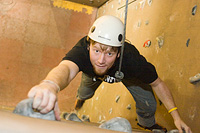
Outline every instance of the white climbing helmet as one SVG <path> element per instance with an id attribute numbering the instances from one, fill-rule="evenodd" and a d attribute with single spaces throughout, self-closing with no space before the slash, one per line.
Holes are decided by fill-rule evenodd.
<path id="1" fill-rule="evenodd" d="M 124 26 L 121 20 L 118 18 L 114 16 L 109 15 L 105 15 L 97 19 L 93 24 L 89 31 L 89 32 L 88 36 L 93 40 L 100 43 L 111 46 L 118 47 L 122 46 L 122 40 L 124 36 L 123 37 Z"/>

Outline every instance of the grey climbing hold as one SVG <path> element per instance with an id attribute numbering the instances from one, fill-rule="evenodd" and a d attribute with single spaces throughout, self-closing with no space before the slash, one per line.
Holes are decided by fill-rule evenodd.
<path id="1" fill-rule="evenodd" d="M 145 23 L 145 25 L 148 25 L 149 24 L 149 20 L 146 20 Z"/>
<path id="2" fill-rule="evenodd" d="M 105 120 L 101 120 L 97 122 L 101 124 L 107 122 Z"/>
<path id="3" fill-rule="evenodd" d="M 200 73 L 199 73 L 194 76 L 189 78 L 191 84 L 192 83 L 198 83 L 196 82 L 200 81 Z"/>
<path id="4" fill-rule="evenodd" d="M 63 112 L 61 116 L 62 116 L 63 119 L 67 119 L 65 118 L 70 114 L 67 112 Z"/>
<path id="5" fill-rule="evenodd" d="M 118 95 L 115 100 L 116 102 L 117 104 L 120 98 L 120 96 Z"/>
<path id="6" fill-rule="evenodd" d="M 153 5 L 152 4 L 152 0 L 149 0 L 147 1 L 149 6 Z"/>
<path id="7" fill-rule="evenodd" d="M 128 110 L 131 110 L 131 105 L 130 103 L 127 107 Z"/>
<path id="8" fill-rule="evenodd" d="M 82 116 L 82 120 L 85 122 L 90 122 L 89 116 L 83 115 Z"/>
<path id="9" fill-rule="evenodd" d="M 109 114 L 113 113 L 112 112 L 112 107 L 109 111 Z"/>
<path id="10" fill-rule="evenodd" d="M 164 44 L 164 37 L 162 36 L 157 37 L 156 39 L 158 43 L 159 48 L 161 48 Z"/>
<path id="11" fill-rule="evenodd" d="M 30 117 L 43 119 L 50 120 L 56 120 L 54 113 L 54 111 L 53 110 L 48 113 L 44 114 L 41 113 L 37 111 L 33 110 L 32 106 L 33 102 L 33 98 L 30 98 L 23 100 L 17 104 L 16 108 L 14 109 L 13 113 L 21 115 Z"/>
<path id="12" fill-rule="evenodd" d="M 187 48 L 189 45 L 190 39 L 188 39 L 186 43 Z"/>
<path id="13" fill-rule="evenodd" d="M 155 133 L 164 133 L 166 132 L 160 129 L 153 129 L 152 132 Z"/>
<path id="14" fill-rule="evenodd" d="M 174 129 L 167 132 L 168 133 L 178 133 L 180 132 L 176 129 Z"/>
<path id="15" fill-rule="evenodd" d="M 80 117 L 76 116 L 78 115 L 74 113 L 70 113 L 66 115 L 65 118 L 67 120 L 73 121 L 82 122 L 82 120 L 78 118 Z"/>
<path id="16" fill-rule="evenodd" d="M 141 27 L 141 21 L 139 19 L 137 26 L 137 27 Z"/>
<path id="17" fill-rule="evenodd" d="M 101 128 L 111 130 L 125 132 L 132 133 L 132 129 L 131 125 L 127 119 L 119 117 L 116 117 L 100 125 L 99 128 Z"/>
<path id="18" fill-rule="evenodd" d="M 195 15 L 196 14 L 197 6 L 196 4 L 192 9 L 192 15 Z"/>

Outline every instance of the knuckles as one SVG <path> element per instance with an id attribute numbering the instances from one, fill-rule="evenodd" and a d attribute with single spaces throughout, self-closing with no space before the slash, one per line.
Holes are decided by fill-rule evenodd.
<path id="1" fill-rule="evenodd" d="M 38 85 L 37 85 L 31 88 L 31 89 L 28 94 L 28 97 L 34 97 L 34 102 L 33 106 L 37 108 L 36 109 L 40 110 L 41 113 L 47 113 L 51 111 L 54 107 L 57 99 L 57 96 L 55 91 L 52 87 L 47 84 L 40 84 Z"/>

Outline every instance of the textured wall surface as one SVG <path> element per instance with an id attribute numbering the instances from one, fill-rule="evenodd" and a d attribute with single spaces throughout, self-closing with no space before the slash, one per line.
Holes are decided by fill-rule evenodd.
<path id="1" fill-rule="evenodd" d="M 48 0 L 8 0 L 0 2 L 0 106 L 5 107 L 13 107 L 20 101 L 26 98 L 29 90 L 43 79 L 44 79 L 48 72 L 60 62 L 67 52 L 75 45 L 78 40 L 87 34 L 91 25 L 95 19 L 97 9 L 93 8 L 92 14 L 86 14 L 87 9 L 77 12 L 77 11 L 54 7 L 52 1 Z M 79 75 L 66 89 L 59 94 L 59 98 L 61 110 L 65 110 L 69 111 L 73 109 L 77 89 L 80 79 Z"/>
<path id="2" fill-rule="evenodd" d="M 181 116 L 184 121 L 191 127 L 193 132 L 198 132 L 200 131 L 197 125 L 200 121 L 199 114 L 200 107 L 199 105 L 200 83 L 192 84 L 189 82 L 189 78 L 194 76 L 200 72 L 200 49 L 199 40 L 200 36 L 199 31 L 200 27 L 199 22 L 200 18 L 199 5 L 200 0 L 161 0 L 153 0 L 151 4 L 149 0 L 137 0 L 135 3 L 134 0 L 129 0 L 127 24 L 126 38 L 131 41 L 133 45 L 137 47 L 141 54 L 145 56 L 148 61 L 154 64 L 160 77 L 167 85 L 171 91 Z M 106 84 L 102 84 L 99 89 L 94 98 L 87 102 L 88 107 L 99 104 L 98 110 L 96 109 L 93 113 L 88 113 L 87 106 L 81 110 L 83 113 L 91 115 L 91 119 L 97 122 L 101 120 L 107 120 L 111 117 L 122 116 L 130 120 L 133 128 L 136 128 L 134 101 L 129 94 L 126 95 L 126 88 L 122 85 L 111 86 Z M 124 10 L 125 0 L 111 0 L 99 8 L 97 16 L 99 17 L 108 14 L 116 16 L 120 18 L 124 21 Z M 156 115 L 157 122 L 169 129 L 173 129 L 175 128 L 172 117 L 167 112 L 163 104 L 158 104 Z M 143 47 L 145 41 L 149 40 L 151 41 L 150 47 Z M 192 9 L 196 4 L 197 6 L 196 14 L 192 16 Z M 118 94 L 122 97 L 118 103 L 114 101 Z M 129 111 L 126 109 L 127 103 L 131 103 L 132 107 Z M 105 97 L 98 102 L 97 99 L 101 97 Z M 104 113 L 103 114 L 99 108 L 104 109 Z M 162 46 L 160 45 L 162 40 L 164 42 Z M 107 92 L 107 94 L 103 93 L 99 94 L 101 92 Z M 95 111 L 96 116 L 92 115 Z M 113 96 L 109 96 L 111 92 Z M 190 39 L 189 43 L 186 42 Z"/>
<path id="3" fill-rule="evenodd" d="M 96 17 L 96 12 L 98 17 L 107 14 L 114 15 L 124 20 L 124 8 L 125 0 L 111 0 L 99 8 L 98 14 L 96 8 L 90 16 L 85 8 L 80 12 L 54 7 L 50 0 L 13 0 L 13 3 L 0 3 L 0 106 L 7 107 L 14 107 L 20 100 L 25 99 L 30 88 L 38 83 L 46 76 L 49 71 L 59 63 L 67 51 L 71 49 L 76 42 L 82 37 L 88 33 L 89 28 Z M 185 122 L 192 128 L 193 132 L 199 132 L 197 123 L 200 123 L 199 112 L 200 108 L 199 103 L 200 84 L 191 84 L 188 79 L 199 73 L 200 67 L 200 49 L 199 40 L 200 36 L 199 32 L 200 26 L 199 20 L 200 20 L 199 4 L 200 0 L 153 0 L 151 4 L 148 4 L 149 0 L 139 0 L 132 2 L 134 0 L 129 0 L 128 16 L 127 23 L 127 39 L 131 41 L 146 58 L 150 62 L 156 66 L 159 76 L 166 82 L 172 93 L 180 114 Z M 134 128 L 136 128 L 136 117 L 134 100 L 126 89 L 121 83 L 112 84 L 102 83 L 92 99 L 86 101 L 83 107 L 78 113 L 79 117 L 83 115 L 89 116 L 91 121 L 100 123 L 115 117 L 120 116 L 128 119 Z M 62 111 L 69 111 L 73 110 L 77 88 L 80 82 L 80 74 L 66 89 L 59 93 L 59 105 Z M 167 112 L 163 104 L 158 104 L 158 109 L 156 113 L 156 121 L 169 129 L 175 128 L 172 117 Z M 144 42 L 151 39 L 151 47 L 143 47 Z M 192 15 L 192 8 L 197 5 L 196 15 Z M 162 46 L 159 46 L 159 40 L 164 42 Z M 187 39 L 190 39 L 189 43 L 187 45 Z"/>

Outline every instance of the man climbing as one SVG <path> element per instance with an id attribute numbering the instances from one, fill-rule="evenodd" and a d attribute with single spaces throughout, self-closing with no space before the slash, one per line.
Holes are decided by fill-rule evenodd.
<path id="1" fill-rule="evenodd" d="M 57 93 L 69 84 L 79 72 L 82 72 L 82 76 L 81 83 L 78 89 L 76 105 L 75 109 L 79 109 L 83 105 L 84 101 L 92 97 L 100 84 L 104 81 L 110 83 L 118 82 L 120 80 L 115 77 L 116 70 L 118 72 L 120 61 L 119 57 L 123 56 L 123 61 L 121 66 L 121 70 L 125 77 L 120 81 L 124 84 L 131 94 L 136 102 L 136 111 L 138 119 L 138 125 L 148 130 L 158 129 L 167 130 L 155 123 L 156 101 L 153 92 L 154 91 L 155 93 L 165 106 L 174 119 L 174 122 L 180 133 L 184 130 L 188 133 L 192 133 L 190 129 L 182 120 L 174 103 L 173 98 L 168 88 L 162 80 L 158 76 L 154 66 L 145 59 L 134 46 L 126 42 L 124 44 L 124 54 L 122 56 L 120 51 L 122 44 L 124 26 L 120 19 L 109 15 L 105 15 L 96 20 L 90 29 L 88 36 L 84 37 L 68 52 L 59 65 L 52 69 L 44 80 L 40 84 L 33 87 L 28 94 L 29 97 L 34 97 L 33 108 L 40 110 L 41 113 L 47 113 L 54 108 L 56 119 L 59 120 L 59 111 L 57 101 Z"/>

